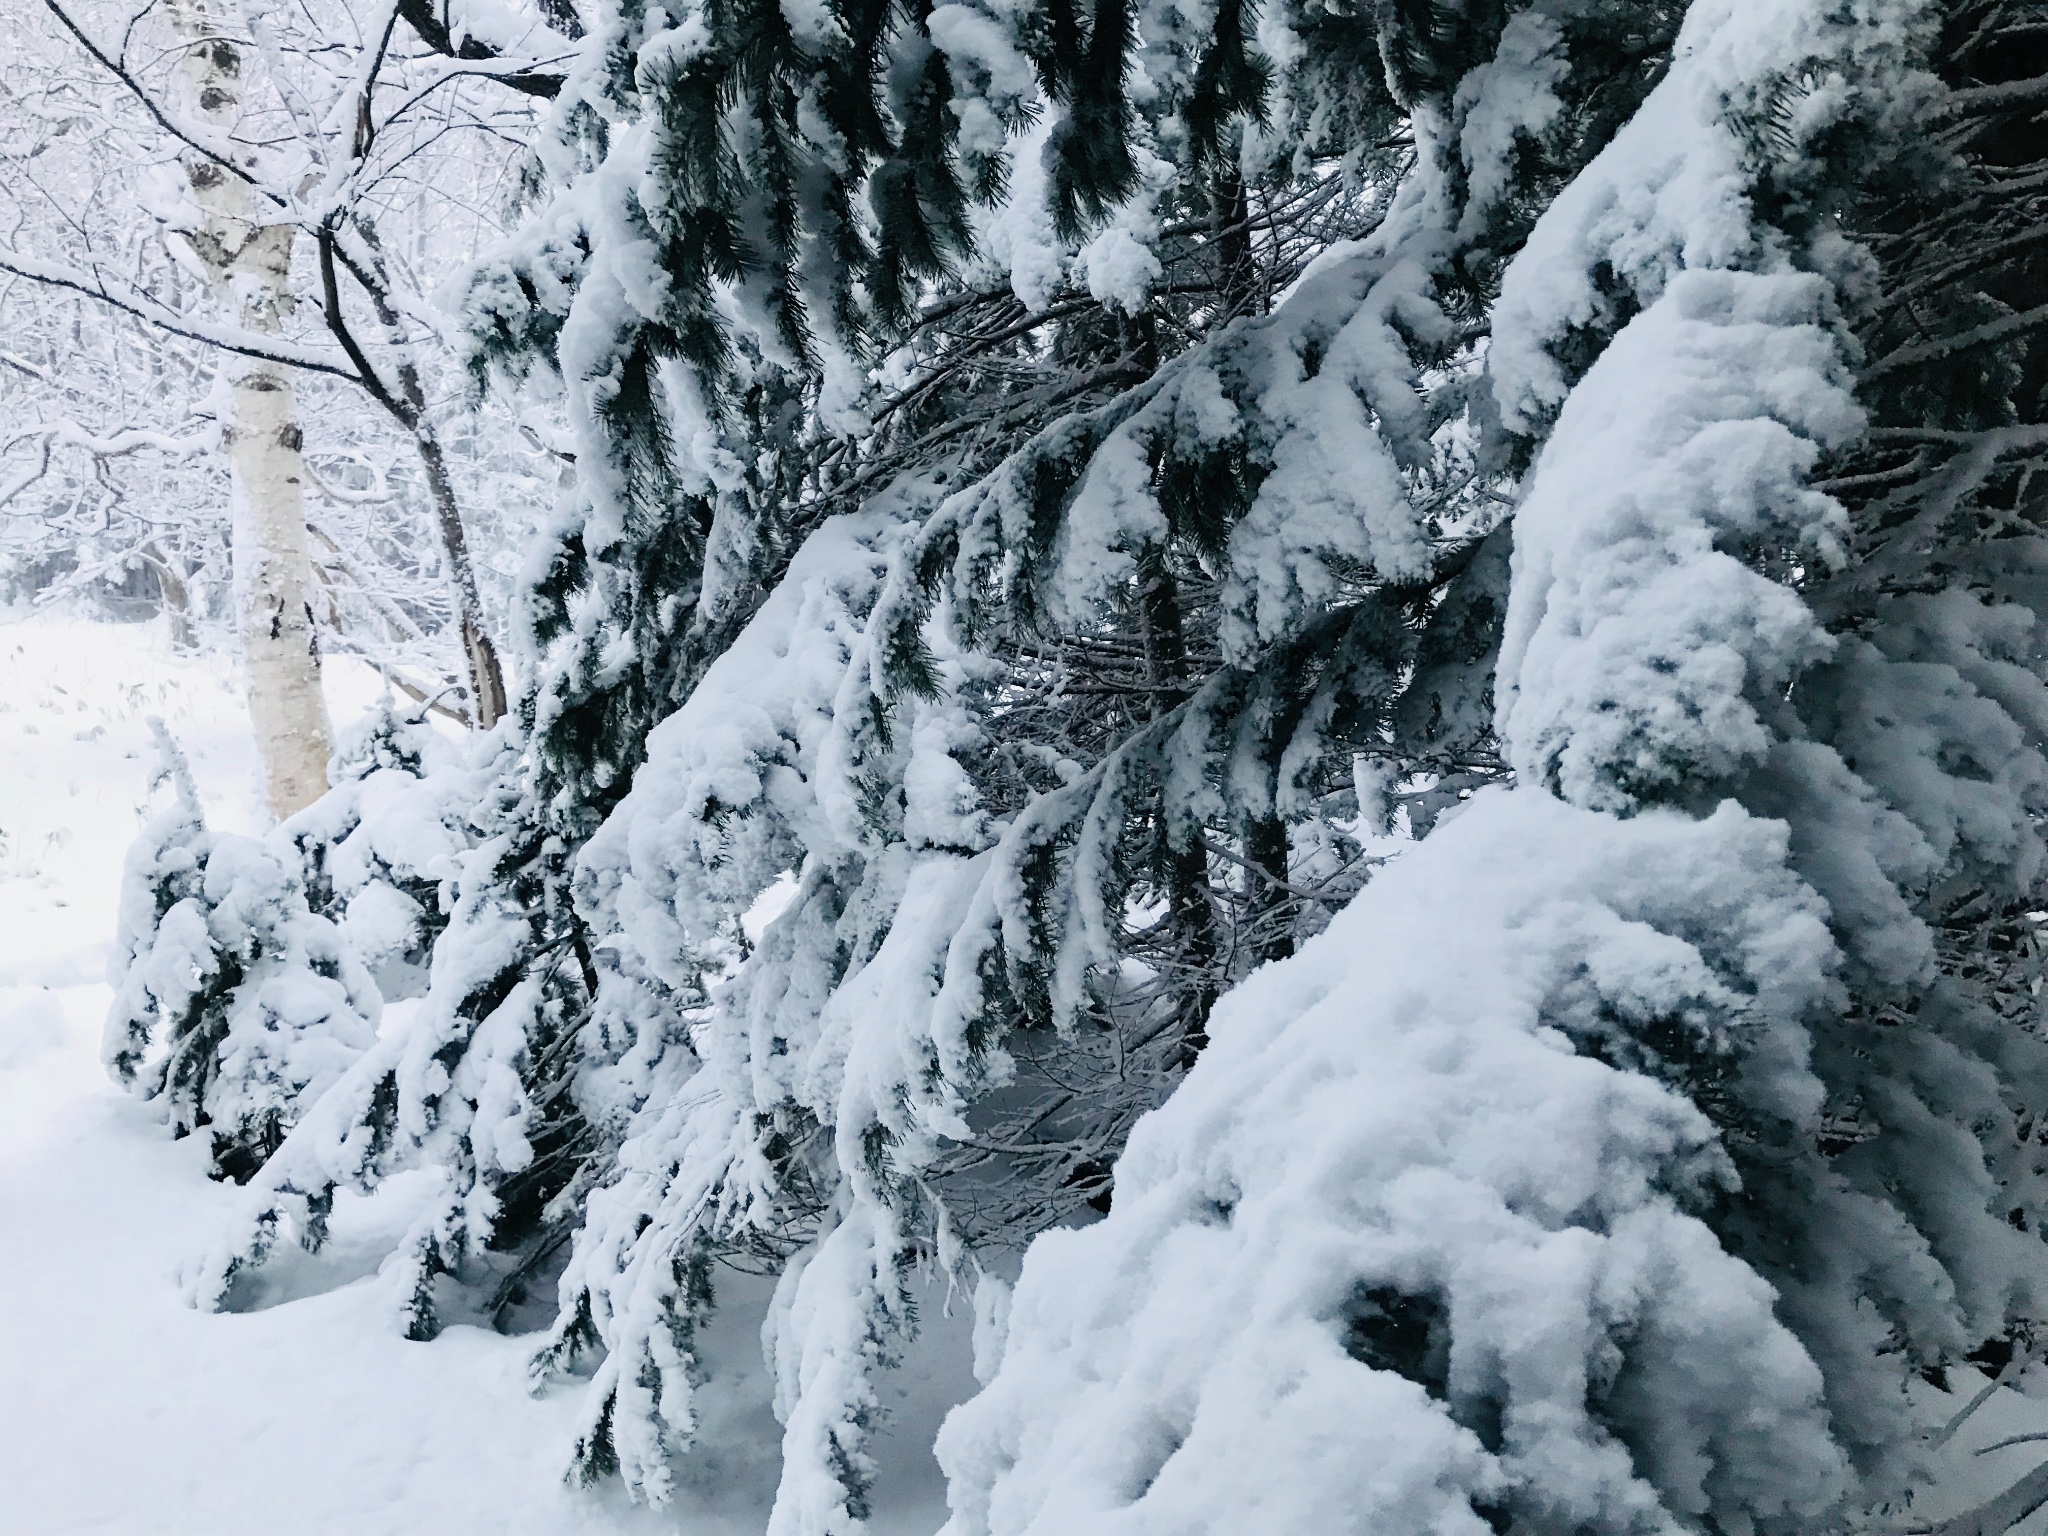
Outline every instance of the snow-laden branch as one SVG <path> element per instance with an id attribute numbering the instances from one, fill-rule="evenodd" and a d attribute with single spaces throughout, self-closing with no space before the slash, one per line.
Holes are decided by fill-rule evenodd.
<path id="1" fill-rule="evenodd" d="M 0 484 L 0 509 L 47 475 L 53 448 L 62 447 L 77 448 L 100 460 L 123 457 L 151 449 L 179 459 L 217 448 L 221 437 L 218 424 L 213 422 L 182 438 L 142 428 L 126 428 L 102 436 L 68 420 L 34 427 L 16 434 L 1 451 L 9 451 L 27 441 L 36 444 L 35 462 L 28 468 Z"/>
<path id="2" fill-rule="evenodd" d="M 1907 369 L 1924 368 L 1964 352 L 1998 344 L 2048 326 L 2048 305 L 2040 305 L 1955 334 L 1899 348 L 1870 365 L 1863 373 L 1867 382 Z"/>
<path id="3" fill-rule="evenodd" d="M 74 422 L 67 420 L 31 428 L 19 433 L 6 445 L 10 448 L 30 439 L 41 438 L 51 445 L 78 448 L 98 458 L 124 457 L 145 450 L 155 450 L 176 457 L 187 457 L 219 447 L 220 430 L 218 423 L 209 423 L 189 435 L 177 436 L 142 428 L 124 428 L 109 434 L 96 434 Z"/>
<path id="4" fill-rule="evenodd" d="M 1980 115 L 2036 109 L 2048 103 L 2048 74 L 1997 83 L 1952 92 L 1939 110 L 1942 118 L 1951 120 Z"/>
<path id="5" fill-rule="evenodd" d="M 518 82 L 542 77 L 540 72 L 566 68 L 574 55 L 567 50 L 553 55 L 518 59 L 465 59 L 450 63 L 412 91 L 385 116 L 385 125 L 397 121 L 431 95 L 451 83 L 466 78 L 488 79 L 523 89 Z M 549 74 L 544 78 L 558 78 Z"/>
<path id="6" fill-rule="evenodd" d="M 559 60 L 507 58 L 503 49 L 481 39 L 466 20 L 451 25 L 450 8 L 445 2 L 438 12 L 431 0 L 399 0 L 399 13 L 429 50 L 462 62 L 505 66 L 502 71 L 492 70 L 493 77 L 514 90 L 542 99 L 553 99 L 560 90 L 567 71 L 555 68 Z"/>
<path id="7" fill-rule="evenodd" d="M 169 333 L 232 353 L 360 383 L 365 382 L 358 370 L 323 350 L 306 347 L 241 326 L 207 320 L 179 311 L 98 268 L 80 268 L 0 247 L 0 270 L 49 286 L 77 292 Z"/>
<path id="8" fill-rule="evenodd" d="M 1908 1536 L 2001 1536 L 2048 1502 L 2048 1463 L 2042 1463 L 1997 1496 L 1962 1513 L 1940 1522 L 1908 1527 Z"/>
<path id="9" fill-rule="evenodd" d="M 15 497 L 42 479 L 48 470 L 50 455 L 50 443 L 45 439 L 38 443 L 38 451 L 34 465 L 0 485 L 0 508 L 4 508 L 12 502 Z"/>
<path id="10" fill-rule="evenodd" d="M 305 466 L 308 479 L 315 492 L 325 499 L 338 505 L 350 506 L 383 505 L 392 501 L 396 494 L 388 484 L 382 472 L 373 466 L 372 472 L 378 482 L 372 490 L 356 491 L 330 484 L 309 462 Z"/>

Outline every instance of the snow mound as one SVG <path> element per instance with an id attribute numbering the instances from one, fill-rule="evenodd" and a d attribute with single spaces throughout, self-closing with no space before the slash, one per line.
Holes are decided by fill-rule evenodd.
<path id="1" fill-rule="evenodd" d="M 1846 1470 L 1829 1436 L 1820 1373 L 1771 1311 L 1772 1291 L 1691 1213 L 1733 1182 L 1710 1125 L 1696 1108 L 1658 1082 L 1600 1061 L 1600 1040 L 1660 1016 L 1769 1032 L 1825 995 L 1832 952 L 1819 902 L 1783 869 L 1783 829 L 1728 806 L 1699 822 L 1657 812 L 1618 822 L 1531 792 L 1488 794 L 1376 881 L 1294 960 L 1261 971 L 1218 1004 L 1209 1049 L 1181 1090 L 1133 1133 L 1104 1224 L 1040 1237 L 1025 1260 L 1000 1371 L 985 1394 L 954 1413 L 938 1442 L 955 1500 L 950 1536 L 1273 1531 L 1485 1533 L 1487 1513 L 1542 1514 L 1545 1529 L 1654 1530 L 1711 1519 L 1727 1529 L 1822 1512 L 1843 1490 Z M 1460 962 L 1440 963 L 1441 934 L 1461 933 Z"/>

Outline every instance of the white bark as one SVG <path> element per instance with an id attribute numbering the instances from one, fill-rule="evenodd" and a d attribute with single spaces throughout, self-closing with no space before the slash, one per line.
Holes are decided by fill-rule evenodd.
<path id="1" fill-rule="evenodd" d="M 235 417 L 228 432 L 234 485 L 233 556 L 248 705 L 265 769 L 271 812 L 280 819 L 309 804 L 327 789 L 326 769 L 332 746 L 321 686 L 317 641 L 310 610 L 299 435 L 288 374 L 280 367 L 243 360 L 232 382 Z"/>
<path id="2" fill-rule="evenodd" d="M 232 412 L 224 434 L 231 458 L 233 490 L 233 564 L 248 706 L 265 773 L 270 811 L 282 819 L 323 794 L 332 743 L 321 686 L 303 505 L 304 473 L 290 371 L 276 364 L 236 355 L 227 361 Z M 290 268 L 295 230 L 288 224 L 262 222 L 263 211 L 251 186 L 214 161 L 195 155 L 186 164 L 197 216 L 186 237 L 243 326 L 264 334 L 277 334 L 291 309 Z M 180 27 L 190 43 L 181 75 L 193 114 L 230 139 L 241 116 L 241 56 L 203 3 L 180 7 Z"/>

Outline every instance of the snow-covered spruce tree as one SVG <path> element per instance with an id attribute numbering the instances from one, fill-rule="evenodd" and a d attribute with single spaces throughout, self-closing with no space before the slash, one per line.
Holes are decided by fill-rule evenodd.
<path id="1" fill-rule="evenodd" d="M 104 1057 L 116 1076 L 163 1102 L 174 1136 L 207 1132 L 214 1176 L 245 1180 L 276 1150 L 302 1102 L 323 1093 L 374 1039 L 382 1002 L 374 983 L 330 921 L 311 910 L 293 846 L 208 830 L 184 756 L 157 722 L 161 765 L 153 787 L 171 786 L 171 803 L 154 815 L 126 861 L 112 980 L 116 995 L 106 1026 Z"/>
<path id="2" fill-rule="evenodd" d="M 484 1244 L 504 1206 L 494 1189 L 532 1168 L 544 1128 L 527 1092 L 535 1051 L 558 1037 L 581 977 L 556 980 L 560 967 L 576 963 L 566 944 L 537 945 L 547 907 L 516 905 L 534 884 L 531 780 L 515 722 L 457 744 L 385 707 L 350 735 L 331 769 L 330 793 L 275 830 L 270 839 L 387 1001 L 418 1000 L 406 1016 L 363 1049 L 321 1095 L 296 1103 L 290 1131 L 262 1165 L 250 1170 L 232 1222 L 198 1257 L 185 1278 L 194 1300 L 218 1305 L 238 1271 L 262 1258 L 284 1230 L 311 1251 L 322 1245 L 336 1187 L 366 1192 L 395 1170 L 423 1166 L 435 1172 L 438 1185 L 385 1267 L 384 1281 L 409 1337 L 432 1338 L 440 1324 L 435 1282 Z M 517 1288 L 501 1265 L 490 1279 Z"/>
<path id="3" fill-rule="evenodd" d="M 595 16 L 546 149 L 557 191 L 522 247 L 483 273 L 470 304 L 485 364 L 559 378 L 578 428 L 576 497 L 532 584 L 533 691 L 460 802 L 481 807 L 421 1011 L 358 1063 L 251 1185 L 239 1222 L 193 1277 L 207 1300 L 285 1224 L 313 1242 L 330 1188 L 423 1160 L 448 1180 L 398 1265 L 413 1332 L 432 1330 L 432 1273 L 462 1266 L 507 1286 L 574 1226 L 597 1179 L 550 1362 L 604 1344 L 581 1464 L 661 1494 L 669 1445 L 688 1434 L 689 1335 L 713 1254 L 788 1267 L 778 1360 L 792 1432 L 783 1521 L 844 1522 L 861 1508 L 869 1370 L 909 1324 L 899 1271 L 927 1255 L 956 1270 L 1106 1194 L 1122 1131 L 1199 1055 L 1216 993 L 1317 925 L 1364 875 L 1344 825 L 1415 766 L 1486 776 L 1485 679 L 1505 561 L 1467 411 L 1488 286 L 1546 194 L 1592 154 L 1655 76 L 1673 21 L 1657 12 L 1621 43 L 1573 18 L 1389 16 L 1386 34 L 1318 12 L 1268 16 L 1262 58 L 1236 9 L 1195 28 L 1162 11 L 1130 33 L 955 8 L 790 45 L 781 12 Z M 738 914 L 786 870 L 801 897 L 715 1000 Z M 653 719 L 678 714 L 567 903 L 562 876 L 641 758 Z M 1384 87 L 1384 51 L 1436 114 L 1418 145 Z M 844 1073 L 848 1030 L 876 995 L 914 1007 L 865 1031 L 870 1066 Z M 909 189 L 916 212 L 835 224 L 856 185 L 876 214 Z M 884 79 L 888 112 L 817 137 Z M 867 380 L 847 362 L 896 345 Z"/>
<path id="4" fill-rule="evenodd" d="M 937 121 L 993 208 L 969 211 L 966 275 L 921 308 L 851 442 L 845 359 L 889 330 L 887 238 L 855 306 L 835 298 L 818 329 L 792 332 L 788 299 L 837 202 L 798 203 L 793 238 L 723 249 L 731 202 L 774 180 L 790 102 L 753 83 L 754 41 L 782 20 L 708 14 L 713 45 L 695 23 L 620 51 L 638 17 L 599 24 L 564 95 L 554 170 L 565 187 L 525 250 L 485 275 L 471 308 L 492 362 L 553 357 L 580 425 L 580 500 L 534 588 L 539 682 L 526 711 L 531 753 L 501 784 L 507 819 L 469 858 L 420 1023 L 366 1058 L 252 1186 L 241 1227 L 202 1267 L 194 1289 L 210 1298 L 285 1218 L 314 1240 L 325 1189 L 412 1157 L 448 1170 L 447 1199 L 411 1244 L 414 1331 L 432 1327 L 424 1280 L 488 1244 L 542 1256 L 622 1133 L 631 1133 L 566 1279 L 557 1362 L 588 1341 L 606 1345 L 580 1461 L 661 1493 L 669 1431 L 688 1431 L 689 1336 L 708 1252 L 792 1266 L 780 1317 L 821 1317 L 814 1341 L 779 1353 L 792 1441 L 783 1519 L 814 1525 L 858 1513 L 870 1367 L 910 1322 L 896 1282 L 904 1262 L 972 1263 L 960 1245 L 1013 1242 L 1106 1192 L 1122 1131 L 1198 1054 L 1217 991 L 1316 925 L 1364 873 L 1341 825 L 1355 815 L 1358 750 L 1370 801 L 1417 763 L 1485 775 L 1484 678 L 1505 543 L 1486 534 L 1488 468 L 1460 434 L 1487 284 L 1544 194 L 1594 151 L 1655 73 L 1670 18 L 1616 46 L 1599 29 L 1491 12 L 1464 25 L 1393 16 L 1385 46 L 1442 119 L 1384 237 L 1321 275 L 1278 318 L 1226 329 L 1384 214 L 1413 146 L 1387 93 L 1379 33 L 1304 13 L 1269 33 L 1285 67 L 1269 82 L 1237 12 L 1187 33 L 1164 12 L 1142 26 L 1152 87 L 1124 98 L 1119 35 L 1072 36 L 954 8 L 930 23 L 946 65 L 893 107 L 898 158 L 916 161 L 941 233 L 950 163 L 916 147 L 931 91 L 959 97 Z M 622 885 L 620 856 L 685 767 L 721 789 L 685 814 L 753 845 L 743 860 L 703 838 L 704 871 L 664 905 Z M 903 1059 L 849 1086 L 834 1061 L 859 1002 L 936 942 L 958 950 L 907 1044 L 883 1030 L 868 1047 Z M 667 737 L 701 762 L 657 762 L 587 870 L 578 913 L 554 898 L 570 852 L 623 784 L 651 718 L 688 697 Z M 717 1002 L 703 988 L 739 912 L 784 869 L 805 894 Z M 714 682 L 704 664 L 766 647 L 828 668 Z M 788 761 L 809 822 L 749 787 L 764 756 Z M 1156 451 L 1155 526 L 1130 526 L 1129 465 Z M 865 501 L 867 509 L 787 563 L 807 529 Z M 744 1036 L 752 1000 L 795 1013 Z M 576 982 L 609 976 L 580 1031 Z M 1584 91 L 1548 92 L 1576 49 Z M 1492 89 L 1452 89 L 1499 51 Z M 1004 1106 L 970 1126 L 964 1112 L 994 1085 Z M 726 640 L 772 586 L 751 643 Z M 1535 164 L 1533 192 L 1502 171 L 1510 157 Z M 546 1225 L 505 1219 L 511 1189 Z M 767 709 L 735 736 L 724 710 Z M 662 849 L 636 885 L 669 882 Z"/>
<path id="5" fill-rule="evenodd" d="M 1220 1005 L 1213 1043 L 1176 1097 L 1133 1132 L 1107 1222 L 1041 1238 L 1027 1258 L 995 1378 L 940 1436 L 955 1512 L 948 1532 L 1817 1529 L 1910 1485 L 1917 1435 L 1904 1380 L 2034 1323 L 2048 1282 L 2034 1127 L 2048 1071 L 2015 928 L 2039 875 L 2044 778 L 2038 522 L 2025 513 L 2042 403 L 2023 310 L 2038 212 L 2007 179 L 2040 159 L 2036 78 L 2015 82 L 2038 7 L 1698 2 L 1668 74 L 1606 151 L 1557 196 L 1503 278 L 1488 369 L 1506 423 L 1543 443 L 1520 497 L 1500 683 L 1499 731 L 1520 787 L 1490 791 L 1366 890 L 1297 958 L 1256 975 Z M 1989 214 L 1982 240 L 1942 234 Z"/>
<path id="6" fill-rule="evenodd" d="M 1023 134 L 988 242 L 1006 261 L 1013 337 L 1065 270 L 1120 273 L 1055 332 L 1052 362 L 1076 378 L 1045 424 L 999 418 L 956 451 L 944 417 L 884 489 L 810 537 L 754 621 L 656 734 L 633 791 L 580 857 L 579 906 L 601 933 L 596 1028 L 616 1037 L 619 1069 L 585 1082 L 636 1110 L 565 1274 L 551 1368 L 601 1344 L 580 1463 L 661 1496 L 671 1447 L 691 1433 L 692 1343 L 720 1254 L 782 1270 L 766 1336 L 787 1438 L 774 1530 L 829 1531 L 863 1519 L 879 1400 L 872 1375 L 914 1323 L 906 1274 L 927 1260 L 974 1280 L 977 1258 L 1107 1198 L 1107 1173 L 1127 1127 L 1200 1055 L 1215 995 L 1260 961 L 1284 954 L 1359 885 L 1357 783 L 1377 799 L 1420 766 L 1485 770 L 1483 682 L 1504 569 L 1471 390 L 1479 294 L 1533 216 L 1543 177 L 1562 182 L 1648 85 L 1667 35 L 1631 54 L 1597 33 L 1568 92 L 1576 31 L 1550 17 L 1500 15 L 1429 35 L 1444 57 L 1404 181 L 1369 166 L 1371 237 L 1304 274 L 1304 226 L 1270 216 L 1271 241 L 1176 243 L 1162 206 L 1191 184 L 1213 202 L 1212 161 L 1160 162 L 1153 188 L 1071 256 L 1061 254 L 1060 125 Z M 786 873 L 792 897 L 729 981 L 706 990 L 704 971 L 738 915 Z M 1344 186 L 1307 136 L 1274 150 L 1273 201 L 1340 197 Z M 1162 91 L 1157 122 L 1133 111 L 1126 128 L 1140 145 L 1172 143 L 1189 105 Z M 1325 104 L 1374 146 L 1396 132 L 1398 109 L 1379 97 L 1374 118 Z M 945 12 L 931 22 L 942 47 L 956 25 L 985 62 L 994 46 L 982 23 Z M 1178 262 L 1200 304 L 1147 295 Z M 1425 47 L 1397 27 L 1387 49 L 1418 70 Z M 1544 168 L 1529 195 L 1504 170 L 1512 159 Z M 1028 381 L 1048 365 L 1026 352 L 1007 371 Z M 1274 100 L 1299 104 L 1310 84 L 1290 77 Z M 1293 288 L 1274 314 L 1249 296 Z"/>

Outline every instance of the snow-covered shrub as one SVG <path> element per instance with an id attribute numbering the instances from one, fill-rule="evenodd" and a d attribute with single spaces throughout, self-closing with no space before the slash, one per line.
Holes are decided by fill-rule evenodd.
<path id="1" fill-rule="evenodd" d="M 291 843 L 212 832 L 205 826 L 188 768 L 174 743 L 158 724 L 162 764 L 155 782 L 172 786 L 171 803 L 155 814 L 126 861 L 112 979 L 116 994 L 106 1027 L 104 1057 L 115 1074 L 163 1103 L 175 1136 L 207 1131 L 215 1175 L 242 1181 L 253 1175 L 279 1144 L 302 1107 L 333 1085 L 374 1039 L 382 1002 L 374 983 L 331 923 L 311 910 Z"/>
<path id="2" fill-rule="evenodd" d="M 419 719 L 403 718 L 387 697 L 362 721 L 341 733 L 336 755 L 329 768 L 330 792 L 278 829 L 296 849 L 313 909 L 335 922 L 348 945 L 374 975 L 381 996 L 388 1002 L 414 997 L 425 989 L 425 961 L 448 918 L 441 897 L 443 882 L 455 872 L 455 856 L 468 844 L 470 805 L 460 802 L 462 750 Z"/>
<path id="3" fill-rule="evenodd" d="M 195 1300 L 215 1305 L 239 1271 L 262 1258 L 282 1234 L 317 1252 L 336 1187 L 368 1191 L 396 1169 L 426 1167 L 439 1182 L 386 1269 L 408 1335 L 431 1338 L 440 1325 L 433 1282 L 482 1254 L 507 1221 L 538 1221 L 559 1185 L 531 1182 L 577 1166 L 562 1142 L 585 1132 L 537 1102 L 531 1086 L 550 1052 L 557 1055 L 572 1022 L 558 975 L 581 979 L 567 942 L 537 946 L 533 930 L 549 914 L 520 905 L 524 793 L 518 731 L 510 724 L 453 750 L 422 737 L 372 729 L 356 762 L 328 795 L 279 829 L 321 873 L 347 939 L 364 947 L 415 1006 L 352 1064 L 306 1112 L 240 1194 L 230 1223 L 187 1271 L 185 1285 Z M 518 1287 L 516 1272 L 494 1271 L 493 1311 Z M 423 948 L 430 957 L 422 987 L 414 955 Z"/>

